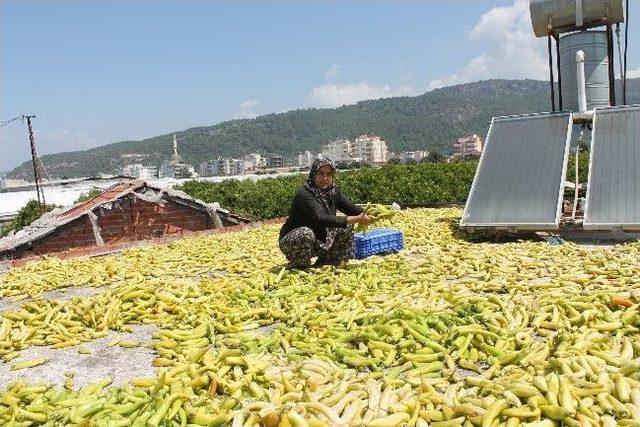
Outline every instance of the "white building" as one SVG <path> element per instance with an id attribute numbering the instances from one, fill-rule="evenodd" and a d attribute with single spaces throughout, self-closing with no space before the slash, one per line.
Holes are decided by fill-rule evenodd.
<path id="1" fill-rule="evenodd" d="M 181 179 L 192 178 L 197 177 L 195 170 L 192 166 L 184 163 L 177 164 L 169 161 L 164 161 L 161 165 L 158 175 L 159 178 L 170 178 Z"/>
<path id="2" fill-rule="evenodd" d="M 352 147 L 351 142 L 347 139 L 339 139 L 330 142 L 323 147 L 321 153 L 322 158 L 327 158 L 337 162 L 347 160 L 353 158 Z"/>
<path id="3" fill-rule="evenodd" d="M 388 150 L 386 141 L 375 135 L 361 135 L 352 141 L 352 157 L 360 158 L 366 163 L 383 163 L 387 162 Z"/>
<path id="4" fill-rule="evenodd" d="M 203 162 L 200 166 L 200 171 L 207 176 L 225 176 L 230 174 L 230 164 L 229 159 L 220 157 L 216 159 Z"/>
<path id="5" fill-rule="evenodd" d="M 154 166 L 145 166 L 141 164 L 137 163 L 124 166 L 122 170 L 122 174 L 126 176 L 135 178 L 144 179 L 150 179 L 158 177 L 158 169 Z"/>
<path id="6" fill-rule="evenodd" d="M 314 161 L 314 157 L 310 151 L 306 151 L 302 153 L 299 153 L 298 156 L 297 165 L 301 167 L 310 167 Z"/>
<path id="7" fill-rule="evenodd" d="M 175 172 L 173 166 L 167 161 L 163 161 L 163 162 L 160 167 L 159 172 L 159 178 L 175 178 Z"/>
<path id="8" fill-rule="evenodd" d="M 271 168 L 282 168 L 286 166 L 286 160 L 284 156 L 278 155 L 272 155 L 266 159 L 266 167 Z"/>
<path id="9" fill-rule="evenodd" d="M 229 166 L 230 174 L 233 175 L 243 175 L 245 172 L 245 163 L 243 159 L 230 159 L 229 162 Z"/>
<path id="10" fill-rule="evenodd" d="M 207 161 L 200 164 L 199 169 L 201 175 L 208 176 L 220 176 L 239 175 L 243 175 L 245 171 L 245 161 L 242 159 L 235 159 L 218 157 L 217 159 Z"/>
<path id="11" fill-rule="evenodd" d="M 428 151 L 424 151 L 418 150 L 420 151 L 409 151 L 401 153 L 397 156 L 401 163 L 418 162 L 427 157 L 429 153 Z"/>
<path id="12" fill-rule="evenodd" d="M 201 162 L 198 166 L 198 172 L 199 176 L 203 177 L 210 176 L 210 175 L 208 172 L 208 162 L 204 161 L 206 162 Z"/>
<path id="13" fill-rule="evenodd" d="M 479 156 L 482 152 L 483 147 L 483 143 L 482 138 L 475 134 L 459 138 L 453 145 L 454 153 L 451 158 L 456 159 Z"/>
<path id="14" fill-rule="evenodd" d="M 246 154 L 243 158 L 245 171 L 252 171 L 264 166 L 265 160 L 260 154 L 256 153 Z"/>
<path id="15" fill-rule="evenodd" d="M 231 168 L 229 159 L 227 158 L 218 157 L 217 159 L 212 162 L 213 167 L 212 171 L 214 176 L 226 176 L 231 174 Z"/>

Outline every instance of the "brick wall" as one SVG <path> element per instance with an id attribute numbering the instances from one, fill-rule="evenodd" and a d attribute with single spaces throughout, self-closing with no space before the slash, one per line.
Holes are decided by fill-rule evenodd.
<path id="1" fill-rule="evenodd" d="M 100 209 L 96 210 L 97 221 L 103 241 L 107 245 L 155 238 L 211 229 L 216 227 L 207 213 L 169 200 L 164 200 L 164 206 L 127 196 L 114 203 L 112 209 Z M 35 243 L 32 248 L 16 254 L 15 258 L 65 251 L 71 249 L 96 246 L 92 225 L 86 216 L 82 216 L 71 223 L 60 228 L 50 235 Z"/>
<path id="2" fill-rule="evenodd" d="M 37 255 L 62 251 L 72 248 L 77 248 L 95 246 L 95 241 L 92 229 L 91 224 L 86 217 L 82 217 L 69 224 L 60 228 L 50 235 L 39 241 L 35 242 L 31 250 L 28 250 L 19 256 Z"/>
<path id="3" fill-rule="evenodd" d="M 129 197 L 119 201 L 117 206 L 110 210 L 104 210 L 98 214 L 98 224 L 101 229 L 101 235 L 105 244 L 148 239 L 189 232 L 198 231 L 214 228 L 214 224 L 207 213 L 169 200 L 164 200 L 164 206 Z"/>

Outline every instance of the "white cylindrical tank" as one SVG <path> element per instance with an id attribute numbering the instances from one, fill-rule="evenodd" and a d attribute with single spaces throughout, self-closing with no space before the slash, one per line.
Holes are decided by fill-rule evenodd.
<path id="1" fill-rule="evenodd" d="M 579 111 L 578 94 L 577 62 L 576 55 L 579 50 L 584 52 L 584 63 L 587 109 L 591 111 L 594 107 L 609 106 L 609 89 L 607 43 L 607 36 L 605 31 L 583 31 L 564 35 L 560 39 L 560 57 L 562 85 L 563 110 L 575 112 Z"/>

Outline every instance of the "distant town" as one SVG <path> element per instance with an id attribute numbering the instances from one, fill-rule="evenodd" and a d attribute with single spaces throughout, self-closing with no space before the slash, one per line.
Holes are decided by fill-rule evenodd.
<path id="1" fill-rule="evenodd" d="M 251 153 L 239 158 L 219 157 L 204 161 L 195 167 L 184 162 L 178 151 L 178 142 L 174 134 L 173 143 L 173 153 L 170 160 L 164 161 L 159 168 L 138 163 L 128 164 L 122 168 L 121 175 L 142 179 L 155 178 L 173 178 L 180 179 L 197 177 L 228 176 L 235 176 L 247 174 L 274 173 L 308 169 L 316 158 L 331 158 L 341 167 L 347 167 L 355 165 L 380 165 L 390 162 L 407 163 L 424 161 L 429 155 L 429 151 L 409 151 L 396 154 L 389 151 L 387 142 L 377 135 L 362 135 L 352 139 L 342 138 L 331 141 L 324 145 L 318 154 L 308 151 L 300 152 L 294 157 L 286 157 L 278 154 L 268 155 L 261 153 Z M 482 139 L 477 135 L 470 135 L 460 138 L 453 144 L 454 154 L 448 159 L 453 160 L 477 157 L 481 154 L 483 145 Z"/>
<path id="2" fill-rule="evenodd" d="M 343 138 L 328 141 L 319 152 L 303 151 L 294 156 L 285 156 L 277 154 L 251 153 L 239 158 L 218 157 L 206 160 L 197 165 L 187 164 L 179 153 L 179 142 L 174 133 L 172 143 L 173 154 L 159 166 L 135 162 L 139 157 L 133 153 L 127 157 L 128 162 L 121 169 L 112 171 L 114 175 L 139 179 L 185 179 L 202 177 L 239 176 L 251 174 L 271 174 L 301 171 L 309 168 L 316 158 L 329 158 L 336 162 L 339 168 L 350 168 L 364 166 L 378 166 L 388 163 L 415 163 L 432 159 L 436 161 L 453 161 L 479 157 L 483 148 L 482 138 L 474 134 L 458 138 L 453 144 L 453 154 L 447 158 L 435 151 L 430 158 L 430 152 L 425 150 L 394 153 L 389 151 L 387 141 L 376 135 L 361 135 L 353 139 Z M 0 191 L 6 191 L 12 187 L 28 184 L 21 180 L 11 180 L 0 177 Z"/>

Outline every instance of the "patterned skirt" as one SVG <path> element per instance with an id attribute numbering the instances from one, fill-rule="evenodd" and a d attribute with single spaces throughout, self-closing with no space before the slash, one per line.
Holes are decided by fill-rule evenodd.
<path id="1" fill-rule="evenodd" d="M 335 265 L 354 257 L 353 236 L 353 226 L 350 225 L 345 228 L 333 228 L 327 229 L 327 237 L 325 243 L 317 240 L 311 228 L 305 227 L 299 227 L 294 229 L 281 238 L 279 242 L 279 247 L 289 262 L 289 268 L 305 269 L 311 266 L 311 258 L 318 256 L 315 266 L 330 264 Z"/>

